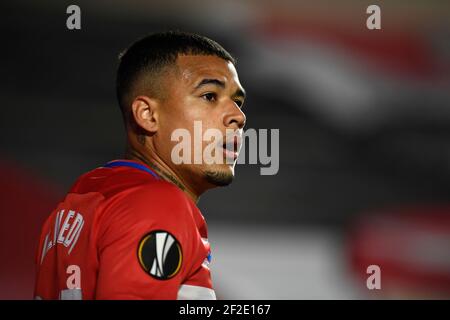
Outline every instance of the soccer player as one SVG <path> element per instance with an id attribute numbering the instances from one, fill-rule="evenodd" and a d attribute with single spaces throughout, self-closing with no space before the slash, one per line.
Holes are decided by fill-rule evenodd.
<path id="1" fill-rule="evenodd" d="M 200 195 L 210 188 L 227 185 L 232 182 L 246 115 L 241 110 L 245 95 L 236 71 L 234 58 L 217 43 L 203 36 L 179 32 L 164 32 L 150 35 L 134 43 L 121 55 L 117 76 L 117 94 L 125 125 L 127 137 L 127 147 L 124 159 L 114 160 L 81 176 L 51 214 L 42 228 L 36 259 L 37 273 L 35 292 L 35 299 L 215 299 L 209 267 L 211 256 L 206 223 L 196 204 Z M 201 121 L 202 130 L 214 129 L 220 131 L 225 141 L 229 138 L 228 132 L 233 132 L 232 143 L 223 143 L 219 147 L 223 157 L 233 161 L 213 162 L 175 163 L 172 158 L 172 150 L 178 142 L 172 139 L 173 132 L 181 128 L 194 136 L 194 121 Z M 209 145 L 205 140 L 200 143 L 192 142 L 192 159 L 196 151 L 202 151 Z"/>

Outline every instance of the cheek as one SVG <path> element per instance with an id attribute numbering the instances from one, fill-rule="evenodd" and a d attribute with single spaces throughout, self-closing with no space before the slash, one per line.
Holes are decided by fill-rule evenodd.
<path id="1" fill-rule="evenodd" d="M 177 98 L 174 102 L 169 105 L 163 107 L 168 111 L 164 111 L 164 116 L 163 120 L 165 126 L 168 122 L 173 128 L 184 128 L 189 130 L 193 128 L 193 123 L 197 120 L 201 120 L 207 117 L 207 113 L 208 111 L 205 105 L 201 101 L 200 99 L 192 97 L 185 97 L 183 98 Z"/>
<path id="2" fill-rule="evenodd" d="M 208 143 L 202 140 L 207 129 L 217 129 L 221 132 L 224 132 L 223 127 L 222 114 L 219 107 L 213 105 L 209 105 L 200 99 L 198 98 L 189 96 L 178 100 L 163 106 L 164 110 L 160 118 L 160 131 L 161 141 L 170 141 L 170 145 L 165 147 L 172 147 L 178 143 L 170 140 L 174 131 L 178 129 L 186 129 L 191 139 L 191 147 L 194 152 L 201 152 Z M 194 143 L 194 140 L 200 138 L 200 143 Z"/>
<path id="3" fill-rule="evenodd" d="M 208 106 L 201 98 L 191 96 L 186 98 L 182 101 L 182 107 L 180 111 L 185 119 L 192 121 L 202 119 L 207 116 L 208 112 L 210 112 L 211 107 L 210 109 Z"/>
<path id="4" fill-rule="evenodd" d="M 162 105 L 160 113 L 160 130 L 166 134 L 178 128 L 182 128 L 189 129 L 189 123 L 192 122 L 190 113 L 186 101 L 180 98 L 173 97 L 171 101 Z"/>
<path id="5" fill-rule="evenodd" d="M 194 122 L 200 120 L 203 132 L 209 128 L 216 128 L 220 130 L 223 126 L 222 124 L 220 108 L 213 104 L 209 104 L 197 97 L 187 97 L 183 102 L 178 110 L 178 114 L 173 116 L 178 119 L 178 123 L 184 128 L 188 129 L 189 131 L 194 130 Z"/>

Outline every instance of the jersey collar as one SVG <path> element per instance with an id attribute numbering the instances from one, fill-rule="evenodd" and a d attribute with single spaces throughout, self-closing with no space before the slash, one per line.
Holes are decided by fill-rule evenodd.
<path id="1" fill-rule="evenodd" d="M 148 173 L 155 177 L 156 179 L 160 179 L 160 177 L 152 170 L 146 166 L 140 163 L 130 160 L 114 160 L 105 164 L 104 167 L 108 168 L 121 167 L 131 167 Z"/>

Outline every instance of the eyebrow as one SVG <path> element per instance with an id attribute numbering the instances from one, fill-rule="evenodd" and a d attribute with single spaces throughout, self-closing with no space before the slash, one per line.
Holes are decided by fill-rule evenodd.
<path id="1" fill-rule="evenodd" d="M 212 84 L 222 88 L 225 88 L 225 82 L 222 81 L 217 79 L 210 79 L 206 78 L 208 79 L 202 79 L 199 84 L 195 87 L 195 91 L 196 90 L 204 86 Z M 246 93 L 244 89 L 238 88 L 233 95 L 233 97 L 240 97 L 244 98 L 246 97 Z"/>
<path id="2" fill-rule="evenodd" d="M 211 84 L 218 86 L 222 88 L 225 88 L 225 83 L 223 81 L 216 79 L 202 79 L 202 81 L 194 88 L 196 89 L 200 88 L 200 87 Z"/>

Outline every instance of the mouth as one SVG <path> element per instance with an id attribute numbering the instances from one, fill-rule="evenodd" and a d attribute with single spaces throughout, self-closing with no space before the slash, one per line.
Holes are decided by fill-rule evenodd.
<path id="1" fill-rule="evenodd" d="M 231 136 L 225 137 L 225 142 L 222 146 L 223 150 L 223 154 L 225 158 L 230 160 L 235 161 L 238 157 L 241 144 L 241 137 L 237 135 L 235 135 Z"/>

